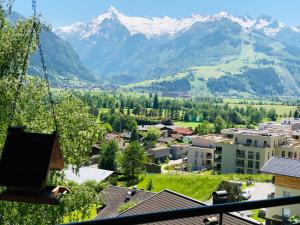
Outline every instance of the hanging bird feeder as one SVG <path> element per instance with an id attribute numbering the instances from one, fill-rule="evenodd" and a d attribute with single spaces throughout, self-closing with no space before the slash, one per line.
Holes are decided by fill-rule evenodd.
<path id="1" fill-rule="evenodd" d="M 33 23 L 30 34 L 27 51 L 24 58 L 21 75 L 18 78 L 17 90 L 16 94 L 6 139 L 0 162 L 0 186 L 5 186 L 5 190 L 0 193 L 0 200 L 9 201 L 15 201 L 31 203 L 48 204 L 59 204 L 59 200 L 64 194 L 70 191 L 67 188 L 59 186 L 46 186 L 48 174 L 50 170 L 62 170 L 64 167 L 64 162 L 57 135 L 58 125 L 55 113 L 51 90 L 49 84 L 47 70 L 44 59 L 39 36 L 39 29 L 40 23 L 37 17 L 36 8 L 36 0 L 32 0 L 33 16 Z M 11 124 L 14 119 L 16 108 L 16 103 L 20 94 L 20 89 L 23 79 L 26 75 L 27 69 L 27 64 L 34 35 L 36 36 L 40 57 L 48 92 L 49 100 L 51 107 L 51 111 L 55 126 L 55 130 L 53 134 L 33 133 L 25 132 L 24 128 L 20 127 L 11 127 Z"/>
<path id="2" fill-rule="evenodd" d="M 58 204 L 60 196 L 68 192 L 68 189 L 60 186 L 46 186 L 47 176 L 50 170 L 62 170 L 64 167 L 63 157 L 58 143 L 58 139 L 55 132 L 51 134 L 29 133 L 25 132 L 23 128 L 9 128 L 0 163 L 0 185 L 6 187 L 6 190 L 0 194 L 0 200 L 29 202 L 31 203 L 54 204 Z"/>

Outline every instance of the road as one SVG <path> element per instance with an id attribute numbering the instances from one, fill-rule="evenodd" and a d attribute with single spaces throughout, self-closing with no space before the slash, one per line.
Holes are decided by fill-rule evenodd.
<path id="1" fill-rule="evenodd" d="M 255 183 L 253 187 L 246 188 L 245 190 L 250 190 L 251 194 L 251 198 L 247 201 L 260 200 L 267 199 L 269 193 L 270 194 L 271 192 L 275 192 L 275 188 L 274 184 L 270 183 Z M 212 203 L 212 198 L 205 202 L 206 204 L 211 205 Z"/>
<path id="2" fill-rule="evenodd" d="M 258 200 L 267 199 L 268 194 L 272 193 L 270 192 L 275 192 L 275 188 L 274 184 L 270 183 L 254 183 L 256 184 L 252 187 L 246 189 L 246 190 L 250 190 L 251 194 L 251 199 L 250 197 L 249 201 Z"/>

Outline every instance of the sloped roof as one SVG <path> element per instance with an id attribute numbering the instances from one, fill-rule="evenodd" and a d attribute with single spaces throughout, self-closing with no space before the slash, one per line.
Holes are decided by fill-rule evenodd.
<path id="1" fill-rule="evenodd" d="M 0 163 L 0 185 L 9 187 L 30 188 L 39 189 L 44 187 L 49 168 L 58 169 L 63 168 L 63 161 L 56 135 L 55 133 L 51 134 L 31 133 L 25 132 L 23 128 L 9 128 Z"/>
<path id="2" fill-rule="evenodd" d="M 293 177 L 300 178 L 300 160 L 296 159 L 283 158 L 277 157 L 272 157 L 261 169 L 260 171 L 264 173 L 268 173 L 278 175 Z"/>
<path id="3" fill-rule="evenodd" d="M 147 213 L 176 209 L 193 207 L 204 206 L 205 204 L 196 200 L 169 190 L 164 190 L 154 195 L 146 200 L 127 210 L 118 216 L 126 216 Z M 166 224 L 181 225 L 205 225 L 203 222 L 204 218 L 214 216 L 218 218 L 219 215 L 211 215 L 207 216 L 202 216 L 179 219 L 174 220 L 164 221 L 153 223 L 147 223 L 150 224 L 158 224 L 162 225 Z M 243 225 L 256 224 L 254 225 L 261 224 L 251 219 L 240 216 L 236 213 L 231 213 L 229 214 L 224 214 L 223 219 L 223 225 Z"/>
<path id="4" fill-rule="evenodd" d="M 189 135 L 193 134 L 193 130 L 189 128 L 180 127 L 176 127 L 174 130 L 176 133 L 185 135 Z"/>
<path id="5" fill-rule="evenodd" d="M 99 212 L 95 219 L 95 220 L 104 218 L 113 217 L 117 216 L 118 212 L 118 208 L 123 204 L 124 204 L 127 194 L 128 191 L 132 191 L 132 189 L 125 188 L 116 186 L 110 186 L 108 187 L 102 191 L 103 197 L 106 204 L 106 206 L 103 210 Z M 150 197 L 154 195 L 154 193 L 146 191 L 138 190 L 137 190 L 136 194 L 130 197 L 130 201 L 132 201 L 138 203 L 145 200 Z"/>
<path id="6" fill-rule="evenodd" d="M 78 173 L 76 173 L 73 171 L 71 166 L 67 168 L 64 172 L 65 178 L 67 180 L 74 181 L 80 184 L 85 182 L 89 180 L 94 180 L 98 182 L 102 181 L 106 179 L 114 173 L 114 171 L 106 170 L 102 169 L 98 169 L 96 164 L 96 166 L 82 167 L 79 169 Z"/>

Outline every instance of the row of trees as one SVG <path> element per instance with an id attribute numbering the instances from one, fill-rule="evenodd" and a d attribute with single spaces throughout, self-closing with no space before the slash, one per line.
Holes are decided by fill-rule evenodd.
<path id="1" fill-rule="evenodd" d="M 190 122 L 199 122 L 208 121 L 213 124 L 217 117 L 221 117 L 229 126 L 238 125 L 248 125 L 246 126 L 256 125 L 261 122 L 266 118 L 275 122 L 279 116 L 299 116 L 299 110 L 282 115 L 278 115 L 275 109 L 267 109 L 263 107 L 258 108 L 250 105 L 244 106 L 243 105 L 232 107 L 228 104 L 224 104 L 222 100 L 217 98 L 196 98 L 192 100 L 159 98 L 157 95 L 126 95 L 114 93 L 74 92 L 76 96 L 77 96 L 88 105 L 96 110 L 103 108 L 110 108 L 110 114 L 119 113 L 126 115 L 133 115 L 139 118 L 151 118 L 155 120 L 160 120 L 164 118 L 170 117 L 175 120 Z"/>

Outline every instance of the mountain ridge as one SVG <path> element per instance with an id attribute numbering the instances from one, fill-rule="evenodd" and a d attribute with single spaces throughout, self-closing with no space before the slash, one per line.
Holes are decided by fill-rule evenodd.
<path id="1" fill-rule="evenodd" d="M 111 8 L 88 23 L 78 23 L 74 25 L 55 29 L 58 35 L 70 43 L 79 54 L 84 65 L 102 79 L 110 80 L 116 84 L 124 86 L 136 83 L 135 87 L 146 91 L 158 89 L 165 91 L 170 87 L 169 91 L 175 91 L 178 86 L 177 75 L 181 73 L 186 75 L 180 77 L 181 81 L 185 83 L 185 91 L 196 95 L 204 93 L 219 94 L 241 94 L 260 95 L 277 95 L 300 96 L 300 32 L 298 28 L 289 26 L 278 21 L 271 17 L 263 15 L 254 19 L 248 16 L 236 17 L 224 12 L 211 16 L 194 15 L 190 17 L 176 19 L 168 17 L 153 18 L 145 17 L 131 17 L 119 12 L 115 8 Z M 260 92 L 258 88 L 260 80 L 264 82 L 271 82 Z M 147 80 L 154 84 L 147 86 L 138 86 Z M 221 89 L 217 87 L 223 82 L 227 83 L 226 88 Z M 242 84 L 245 88 L 239 89 Z M 155 79 L 161 83 L 155 83 Z"/>

